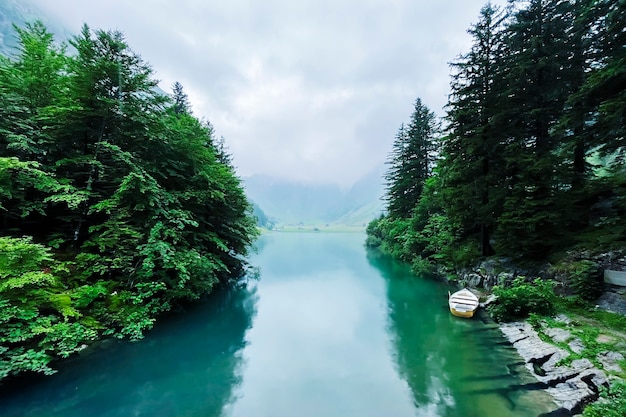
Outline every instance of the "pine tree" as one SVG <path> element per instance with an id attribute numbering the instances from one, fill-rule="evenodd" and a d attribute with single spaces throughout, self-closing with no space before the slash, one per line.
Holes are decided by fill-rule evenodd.
<path id="1" fill-rule="evenodd" d="M 173 103 L 173 110 L 175 114 L 181 114 L 185 113 L 187 114 L 191 114 L 191 108 L 187 94 L 184 92 L 182 84 L 177 81 L 173 84 L 172 89 L 173 93 L 172 97 Z"/>
<path id="2" fill-rule="evenodd" d="M 589 137 L 591 141 L 590 148 L 596 147 L 601 156 L 611 156 L 616 165 L 623 165 L 626 153 L 624 149 L 626 141 L 626 33 L 623 28 L 626 20 L 626 2 L 619 0 L 596 0 L 593 8 L 588 8 L 589 19 L 595 23 L 591 29 L 590 50 L 592 68 L 578 97 L 591 107 L 592 117 L 589 123 Z"/>
<path id="3" fill-rule="evenodd" d="M 494 118 L 498 110 L 498 92 L 493 87 L 501 76 L 502 69 L 499 64 L 503 54 L 502 35 L 502 24 L 507 16 L 490 3 L 481 9 L 479 22 L 471 27 L 468 32 L 472 35 L 474 42 L 470 52 L 461 56 L 451 65 L 456 72 L 452 78 L 450 99 L 447 108 L 447 116 L 449 133 L 444 139 L 442 147 L 443 158 L 440 164 L 440 171 L 445 180 L 445 185 L 442 191 L 446 203 L 448 215 L 459 222 L 467 235 L 479 231 L 482 256 L 488 256 L 494 253 L 490 243 L 490 235 L 501 207 L 501 196 L 497 193 L 498 177 L 503 162 L 499 159 L 501 148 L 499 131 L 496 127 Z"/>
<path id="4" fill-rule="evenodd" d="M 409 124 L 401 126 L 394 141 L 392 151 L 388 161 L 389 168 L 385 176 L 387 184 L 386 193 L 387 209 L 390 216 L 400 218 L 406 218 L 410 217 L 414 208 L 418 202 L 426 180 L 430 177 L 435 162 L 435 139 L 439 129 L 437 123 L 435 114 L 426 107 L 418 97 L 414 104 L 414 110 Z"/>
<path id="5" fill-rule="evenodd" d="M 505 41 L 508 54 L 502 59 L 507 71 L 502 80 L 501 96 L 507 99 L 501 102 L 499 117 L 503 142 L 503 156 L 506 168 L 503 177 L 504 195 L 503 212 L 498 221 L 499 246 L 508 254 L 525 253 L 531 256 L 543 256 L 562 236 L 566 209 L 559 201 L 563 184 L 568 180 L 562 176 L 562 162 L 555 151 L 563 145 L 557 127 L 569 94 L 566 81 L 569 70 L 571 52 L 568 46 L 571 22 L 566 19 L 568 3 L 555 0 L 531 0 L 525 8 L 517 11 L 507 29 Z"/>

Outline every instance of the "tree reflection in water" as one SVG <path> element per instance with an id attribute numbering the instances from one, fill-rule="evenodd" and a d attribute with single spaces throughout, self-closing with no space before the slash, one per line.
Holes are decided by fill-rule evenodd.
<path id="1" fill-rule="evenodd" d="M 487 319 L 483 322 L 479 317 L 470 320 L 453 317 L 448 311 L 446 285 L 432 280 L 413 276 L 407 266 L 377 252 L 368 250 L 367 256 L 370 264 L 379 270 L 387 285 L 388 323 L 391 342 L 398 373 L 407 383 L 411 391 L 418 416 L 439 417 L 482 417 L 488 415 L 503 417 L 535 417 L 553 410 L 555 406 L 548 394 L 537 390 L 536 382 L 520 363 L 515 351 L 504 340 L 496 326 Z"/>
<path id="2" fill-rule="evenodd" d="M 10 392 L 4 389 L 0 401 L 0 415 L 7 417 L 33 417 L 37 416 L 64 417 L 104 416 L 109 417 L 148 416 L 187 416 L 218 417 L 233 398 L 233 394 L 241 381 L 243 363 L 241 354 L 245 344 L 245 333 L 252 325 L 256 310 L 256 298 L 255 289 L 243 284 L 235 288 L 218 290 L 203 302 L 189 307 L 188 311 L 164 319 L 142 340 L 133 343 L 126 341 L 106 341 L 89 348 L 78 357 L 65 363 L 58 374 L 38 380 L 35 386 L 16 387 Z"/>

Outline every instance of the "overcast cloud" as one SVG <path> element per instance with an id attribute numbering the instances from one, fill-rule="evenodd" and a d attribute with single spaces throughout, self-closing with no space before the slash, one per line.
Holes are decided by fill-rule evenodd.
<path id="1" fill-rule="evenodd" d="M 94 29 L 116 29 L 122 31 L 131 47 L 152 65 L 163 89 L 169 92 L 174 81 L 181 82 L 189 96 L 196 116 L 210 120 L 219 135 L 224 136 L 240 176 L 263 174 L 304 182 L 348 185 L 384 163 L 400 123 L 408 121 L 415 98 L 419 97 L 435 113 L 442 115 L 449 88 L 449 62 L 469 48 L 471 40 L 466 31 L 476 19 L 486 0 L 136 0 L 32 0 L 52 20 L 57 21 L 76 34 L 84 22 Z M 505 4 L 506 0 L 497 0 L 494 4 Z"/>

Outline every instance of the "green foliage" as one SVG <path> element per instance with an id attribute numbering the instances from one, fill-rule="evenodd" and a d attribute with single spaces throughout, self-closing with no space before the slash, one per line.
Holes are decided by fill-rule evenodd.
<path id="1" fill-rule="evenodd" d="M 15 56 L 0 59 L 0 271 L 0 378 L 26 371 L 51 373 L 50 361 L 68 356 L 102 336 L 141 338 L 160 314 L 181 301 L 198 299 L 222 283 L 237 281 L 248 267 L 244 256 L 258 234 L 252 212 L 222 139 L 216 139 L 211 124 L 194 118 L 181 84 L 175 84 L 173 99 L 158 92 L 151 68 L 128 46 L 121 32 L 92 30 L 87 26 L 69 42 L 71 55 L 39 21 L 16 29 L 19 43 Z"/>
<path id="2" fill-rule="evenodd" d="M 623 417 L 626 413 L 626 384 L 622 381 L 612 383 L 610 389 L 602 389 L 601 394 L 601 400 L 600 400 L 589 405 L 584 409 L 583 414 L 584 417 Z"/>
<path id="3" fill-rule="evenodd" d="M 387 184 L 385 199 L 387 200 L 387 210 L 392 217 L 403 218 L 409 217 L 420 198 L 426 180 L 431 176 L 434 163 L 435 137 L 439 130 L 435 114 L 426 107 L 418 97 L 415 102 L 410 124 L 401 126 L 393 144 L 393 149 L 388 162 L 389 168 L 385 176 Z"/>
<path id="4" fill-rule="evenodd" d="M 584 301 L 595 301 L 601 295 L 603 288 L 603 280 L 602 271 L 599 265 L 595 262 L 588 260 L 579 261 L 563 264 L 558 270 L 565 273 L 567 277 L 566 285 L 573 290 L 574 294 L 581 297 Z"/>
<path id="5" fill-rule="evenodd" d="M 554 282 L 546 280 L 542 280 L 538 278 L 531 282 L 526 281 L 525 277 L 518 277 L 508 287 L 496 286 L 493 289 L 493 293 L 498 297 L 496 303 L 489 306 L 488 310 L 494 319 L 498 321 L 510 321 L 527 318 L 531 313 L 549 316 L 555 313 L 555 307 Z"/>
<path id="6" fill-rule="evenodd" d="M 496 255 L 513 259 L 516 263 L 544 261 L 575 246 L 594 251 L 622 248 L 626 241 L 626 229 L 621 219 L 626 215 L 624 169 L 625 106 L 624 59 L 623 2 L 611 0 L 601 2 L 585 1 L 532 0 L 513 3 L 504 10 L 489 3 L 481 9 L 478 20 L 468 31 L 473 41 L 469 50 L 452 62 L 451 90 L 446 108 L 446 130 L 438 143 L 436 166 L 427 172 L 412 163 L 424 160 L 428 154 L 409 133 L 415 124 L 402 126 L 395 138 L 386 176 L 388 213 L 368 226 L 368 244 L 423 269 L 425 262 L 434 262 L 449 270 L 475 263 L 482 258 Z M 571 286 L 582 299 L 591 300 L 598 294 L 599 286 L 593 266 L 577 264 L 571 271 Z"/>

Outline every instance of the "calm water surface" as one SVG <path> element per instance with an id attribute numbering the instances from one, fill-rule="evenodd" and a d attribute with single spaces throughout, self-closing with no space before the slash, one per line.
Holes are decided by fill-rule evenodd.
<path id="1" fill-rule="evenodd" d="M 164 320 L 143 340 L 135 343 L 108 341 L 87 349 L 79 357 L 64 364 L 59 374 L 16 388 L 3 387 L 0 396 L 0 416 L 125 417 L 129 416 L 316 417 L 416 416 L 433 417 L 536 417 L 551 411 L 555 406 L 545 394 L 535 389 L 534 381 L 520 363 L 520 359 L 504 341 L 497 328 L 478 319 L 465 320 L 452 317 L 446 308 L 447 289 L 443 284 L 412 277 L 404 266 L 365 250 L 363 234 L 270 233 L 263 236 L 251 261 L 261 269 L 261 279 L 240 288 L 220 292 L 184 313 Z"/>

